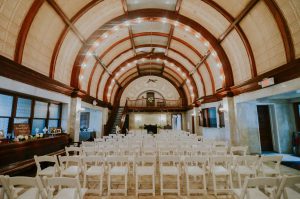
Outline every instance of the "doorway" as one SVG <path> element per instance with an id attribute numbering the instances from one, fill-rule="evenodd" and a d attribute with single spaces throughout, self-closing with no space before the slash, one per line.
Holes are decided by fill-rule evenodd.
<path id="1" fill-rule="evenodd" d="M 174 130 L 178 130 L 178 131 L 182 130 L 182 118 L 181 114 L 172 114 L 172 129 Z"/>
<path id="2" fill-rule="evenodd" d="M 274 151 L 273 146 L 272 129 L 270 116 L 270 112 L 269 105 L 257 105 L 258 119 L 259 127 L 260 139 L 261 147 L 261 151 Z"/>

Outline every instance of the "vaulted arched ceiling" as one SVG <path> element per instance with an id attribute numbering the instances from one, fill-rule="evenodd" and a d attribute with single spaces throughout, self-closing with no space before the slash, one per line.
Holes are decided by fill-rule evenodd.
<path id="1" fill-rule="evenodd" d="M 166 79 L 181 90 L 183 96 L 189 105 L 199 98 L 229 92 L 233 88 L 294 60 L 300 57 L 300 3 L 296 0 L 148 0 L 16 0 L 1 2 L 0 7 L 1 26 L 2 32 L 0 36 L 0 53 L 9 58 L 55 80 L 79 89 L 96 98 L 113 104 L 119 92 L 123 92 L 129 82 L 146 75 L 155 75 Z"/>

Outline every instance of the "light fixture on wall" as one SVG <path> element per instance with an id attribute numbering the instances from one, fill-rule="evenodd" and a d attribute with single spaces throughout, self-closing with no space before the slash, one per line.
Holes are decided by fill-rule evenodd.
<path id="1" fill-rule="evenodd" d="M 95 107 L 98 103 L 95 99 L 94 99 L 92 103 Z"/>
<path id="2" fill-rule="evenodd" d="M 220 104 L 218 110 L 220 113 L 224 113 L 225 111 L 225 110 L 222 104 Z"/>

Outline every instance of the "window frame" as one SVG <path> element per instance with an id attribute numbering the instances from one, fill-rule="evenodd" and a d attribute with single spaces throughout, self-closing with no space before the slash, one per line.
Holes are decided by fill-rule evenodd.
<path id="1" fill-rule="evenodd" d="M 33 121 L 34 119 L 41 120 L 39 119 L 45 120 L 45 125 L 48 129 L 48 126 L 49 120 L 57 120 L 58 124 L 57 128 L 61 128 L 62 112 L 62 103 L 60 102 L 55 101 L 47 99 L 29 95 L 11 91 L 4 90 L 0 89 L 0 94 L 4 95 L 11 96 L 13 97 L 11 113 L 9 117 L 5 116 L 0 116 L 0 118 L 8 118 L 9 120 L 7 132 L 7 134 L 13 134 L 13 130 L 14 120 L 17 119 L 28 119 L 28 123 L 30 127 L 30 134 L 32 134 L 32 129 Z M 29 117 L 18 117 L 16 116 L 18 99 L 22 98 L 31 100 L 30 115 Z M 45 102 L 48 104 L 47 109 L 47 117 L 45 118 L 40 118 L 34 117 L 35 105 L 36 101 Z M 50 118 L 50 105 L 53 104 L 59 105 L 59 118 Z"/>

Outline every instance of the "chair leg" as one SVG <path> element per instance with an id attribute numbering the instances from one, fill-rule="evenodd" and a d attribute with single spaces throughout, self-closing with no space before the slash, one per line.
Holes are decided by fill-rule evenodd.
<path id="1" fill-rule="evenodd" d="M 231 173 L 229 173 L 229 181 L 230 189 L 234 188 L 233 187 L 233 184 L 232 177 Z"/>
<path id="2" fill-rule="evenodd" d="M 138 185 L 139 187 L 138 180 L 138 175 L 136 175 L 135 183 L 136 189 L 136 196 L 138 196 Z"/>
<path id="3" fill-rule="evenodd" d="M 127 196 L 127 183 L 128 179 L 127 181 L 128 174 L 126 174 L 125 177 L 125 196 Z"/>
<path id="4" fill-rule="evenodd" d="M 178 197 L 180 194 L 180 175 L 178 173 L 177 178 L 177 185 L 178 193 Z"/>
<path id="5" fill-rule="evenodd" d="M 238 178 L 239 188 L 241 188 L 241 175 L 242 174 L 238 173 Z"/>
<path id="6" fill-rule="evenodd" d="M 85 173 L 84 176 L 83 187 L 86 188 L 87 184 L 87 177 Z"/>
<path id="7" fill-rule="evenodd" d="M 108 173 L 108 178 L 107 182 L 108 186 L 108 196 L 112 195 L 111 194 L 111 187 L 110 180 L 110 176 Z"/>
<path id="8" fill-rule="evenodd" d="M 103 188 L 103 173 L 100 177 L 100 185 L 99 183 L 100 189 L 100 194 L 98 195 L 102 196 Z"/>
<path id="9" fill-rule="evenodd" d="M 163 195 L 163 175 L 161 173 L 160 178 L 160 183 L 161 191 L 161 195 Z"/>
<path id="10" fill-rule="evenodd" d="M 152 188 L 153 196 L 155 196 L 155 174 L 153 174 L 152 177 Z"/>
<path id="11" fill-rule="evenodd" d="M 217 196 L 217 194 L 216 187 L 217 189 L 216 182 L 216 177 L 213 173 L 212 175 L 213 181 L 213 185 L 214 195 Z"/>
<path id="12" fill-rule="evenodd" d="M 207 190 L 206 177 L 204 172 L 203 176 L 202 181 L 203 179 L 203 187 L 205 195 L 207 195 Z"/>
<path id="13" fill-rule="evenodd" d="M 190 192 L 189 181 L 189 176 L 190 175 L 186 174 L 186 181 L 187 191 L 187 195 L 190 196 Z"/>

